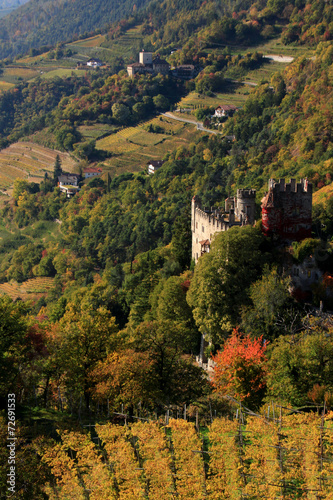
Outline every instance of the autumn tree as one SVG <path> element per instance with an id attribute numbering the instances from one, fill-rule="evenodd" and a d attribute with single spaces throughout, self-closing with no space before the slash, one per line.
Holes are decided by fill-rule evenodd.
<path id="1" fill-rule="evenodd" d="M 216 364 L 212 382 L 215 390 L 224 395 L 230 395 L 241 401 L 246 405 L 255 408 L 259 407 L 265 394 L 266 380 L 266 366 L 267 360 L 265 352 L 267 344 L 263 343 L 262 336 L 257 339 L 252 339 L 247 335 L 243 336 L 238 329 L 234 329 L 232 335 L 225 343 L 222 350 L 217 353 L 212 359 Z"/>
<path id="2" fill-rule="evenodd" d="M 89 406 L 92 388 L 89 376 L 91 371 L 99 361 L 103 360 L 115 347 L 117 343 L 115 319 L 111 315 L 104 307 L 99 307 L 95 310 L 83 301 L 80 305 L 70 302 L 67 306 L 67 310 L 60 322 L 60 333 L 58 338 L 59 348 L 56 355 L 60 366 L 62 366 L 68 393 L 71 392 L 77 396 L 83 393 L 87 409 Z"/>

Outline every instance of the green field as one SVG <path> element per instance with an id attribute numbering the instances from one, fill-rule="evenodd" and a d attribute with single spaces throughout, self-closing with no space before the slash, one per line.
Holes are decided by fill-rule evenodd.
<path id="1" fill-rule="evenodd" d="M 84 76 L 85 73 L 80 71 L 73 68 L 58 68 L 53 70 L 45 72 L 44 73 L 40 75 L 42 79 L 50 79 L 54 77 L 58 77 L 63 78 L 69 77 L 75 74 L 75 76 Z"/>
<path id="2" fill-rule="evenodd" d="M 271 78 L 274 73 L 283 71 L 288 64 L 274 61 L 269 61 L 265 63 L 259 68 L 251 71 L 246 74 L 244 81 L 250 81 L 255 83 L 259 83 L 263 81 L 270 82 Z"/>
<path id="3" fill-rule="evenodd" d="M 78 129 L 79 133 L 87 140 L 91 139 L 95 139 L 96 140 L 101 138 L 104 136 L 114 132 L 115 131 L 117 131 L 119 127 L 118 127 L 111 125 L 106 124 L 102 124 L 96 123 L 98 124 L 88 126 L 86 125 L 79 126 Z"/>
<path id="4" fill-rule="evenodd" d="M 264 55 L 279 55 L 290 56 L 295 58 L 304 56 L 309 57 L 314 56 L 314 50 L 308 47 L 295 45 L 291 44 L 287 45 L 284 45 L 281 40 L 281 37 L 277 37 L 261 43 L 250 47 L 238 46 L 229 46 L 230 51 L 234 54 L 245 54 L 249 52 L 260 52 Z M 226 49 L 222 48 L 221 52 Z"/>
<path id="5" fill-rule="evenodd" d="M 6 91 L 13 87 L 14 85 L 15 84 L 5 81 L 0 81 L 0 92 L 2 91 Z"/>

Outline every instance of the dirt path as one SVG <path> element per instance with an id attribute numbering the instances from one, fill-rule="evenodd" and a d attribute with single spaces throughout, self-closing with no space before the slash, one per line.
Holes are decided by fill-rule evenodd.
<path id="1" fill-rule="evenodd" d="M 191 120 L 183 118 L 178 117 L 174 115 L 170 112 L 165 112 L 167 113 L 160 113 L 163 115 L 169 118 L 182 122 L 189 123 L 195 125 L 196 125 L 197 129 L 198 130 L 214 134 L 215 135 L 220 134 L 220 132 L 219 132 L 204 128 L 202 122 L 198 122 L 194 120 Z"/>
<path id="2" fill-rule="evenodd" d="M 275 55 L 264 55 L 263 58 L 275 61 L 276 62 L 285 63 L 289 63 L 293 61 L 294 59 L 295 58 L 291 56 Z"/>

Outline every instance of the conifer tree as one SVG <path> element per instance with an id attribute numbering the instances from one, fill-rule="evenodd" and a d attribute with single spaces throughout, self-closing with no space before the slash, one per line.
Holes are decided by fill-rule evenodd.
<path id="1" fill-rule="evenodd" d="M 54 180 L 56 183 L 58 178 L 62 173 L 61 162 L 59 154 L 57 154 L 54 166 Z"/>

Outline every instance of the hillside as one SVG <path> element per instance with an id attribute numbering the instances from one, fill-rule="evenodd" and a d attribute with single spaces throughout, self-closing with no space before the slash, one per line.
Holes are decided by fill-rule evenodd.
<path id="1" fill-rule="evenodd" d="M 226 0 L 167 0 L 124 4 L 61 0 L 32 0 L 0 23 L 3 55 L 29 51 L 15 60 L 1 61 L 0 104 L 0 374 L 1 443 L 0 486 L 6 488 L 8 471 L 5 441 L 15 417 L 17 500 L 73 498 L 211 499 L 312 498 L 332 499 L 333 321 L 333 79 L 332 8 L 323 0 Z M 142 48 L 169 61 L 172 69 L 164 74 L 136 64 L 140 72 L 130 77 L 125 69 Z M 305 178 L 312 183 L 314 196 L 306 180 L 299 184 L 285 182 L 288 204 L 284 200 L 283 182 L 265 203 L 266 214 L 272 208 L 269 229 L 279 227 L 271 236 L 261 218 L 261 202 L 270 178 Z M 75 193 L 59 191 L 59 174 L 74 170 L 82 174 Z M 94 54 L 108 64 L 92 70 L 82 63 Z M 147 172 L 147 163 L 156 160 L 154 173 Z M 76 183 L 70 176 L 63 182 Z"/>
<path id="2" fill-rule="evenodd" d="M 74 2 L 67 0 L 54 0 L 50 1 L 40 0 L 31 0 L 0 21 L 0 59 L 7 57 L 12 57 L 18 54 L 23 54 L 31 49 L 45 45 L 54 45 L 58 42 L 63 42 L 74 37 L 78 37 L 83 34 L 104 27 L 108 24 L 129 15 L 145 5 L 145 0 L 126 0 L 120 3 L 113 0 L 102 1 L 80 0 Z"/>

